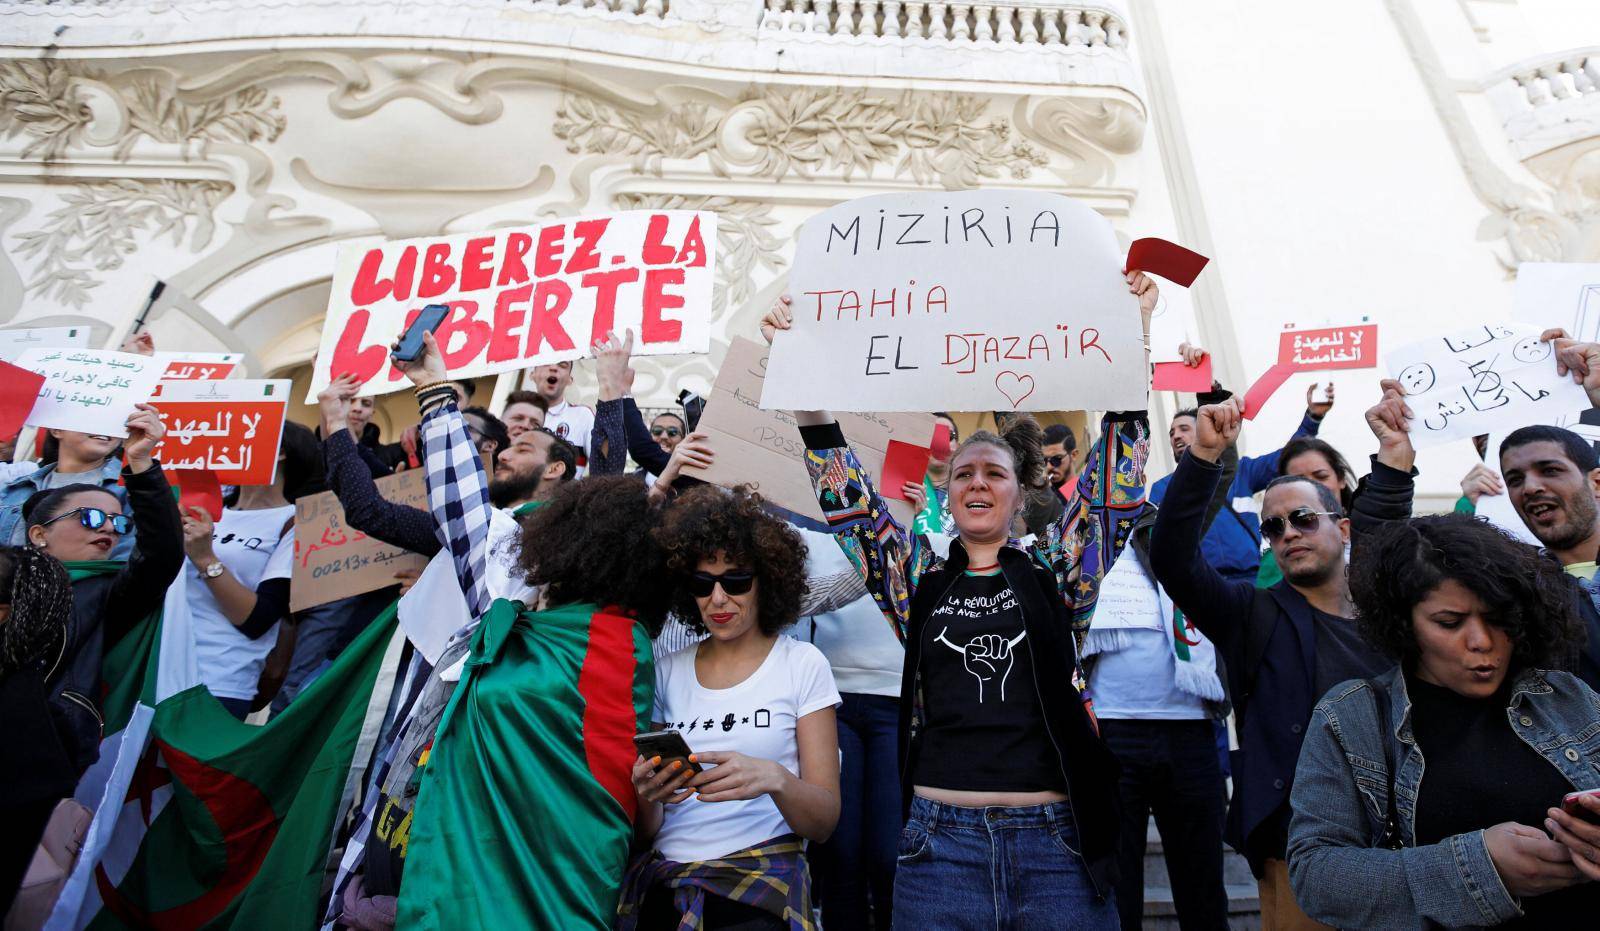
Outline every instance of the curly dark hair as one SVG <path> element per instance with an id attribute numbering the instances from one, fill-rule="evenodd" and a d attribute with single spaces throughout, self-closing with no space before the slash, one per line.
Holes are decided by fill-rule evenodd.
<path id="1" fill-rule="evenodd" d="M 662 582 L 664 559 L 651 534 L 660 521 L 660 508 L 651 502 L 644 484 L 629 476 L 597 476 L 558 485 L 549 500 L 524 522 L 518 559 L 531 584 L 544 585 L 550 604 L 590 602 L 631 612 L 654 634 L 658 632 L 665 617 L 670 591 Z"/>
<path id="2" fill-rule="evenodd" d="M 1507 634 L 1513 643 L 1511 671 L 1559 666 L 1579 641 L 1582 632 L 1561 567 L 1534 549 L 1470 514 L 1446 514 L 1389 523 L 1374 531 L 1359 547 L 1348 578 L 1362 636 L 1370 645 L 1411 669 L 1420 655 L 1412 623 L 1412 609 L 1445 580 L 1453 580 L 1475 594 L 1485 605 L 1488 620 Z"/>
<path id="3" fill-rule="evenodd" d="M 1022 489 L 1041 487 L 1045 480 L 1045 463 L 1042 449 L 1045 435 L 1037 421 L 1029 414 L 1016 414 L 1007 418 L 998 434 L 985 430 L 978 430 L 964 440 L 951 456 L 952 466 L 966 450 L 975 445 L 984 444 L 994 446 L 1009 452 L 1012 458 L 1014 475 Z"/>
<path id="4" fill-rule="evenodd" d="M 744 485 L 728 490 L 713 486 L 700 486 L 683 493 L 668 507 L 654 537 L 665 555 L 667 567 L 679 577 L 672 596 L 672 609 L 689 628 L 700 634 L 707 631 L 697 602 L 684 583 L 701 562 L 724 554 L 730 562 L 754 571 L 757 583 L 758 626 L 765 635 L 774 635 L 798 619 L 801 602 L 808 589 L 805 567 L 807 547 L 796 530 L 764 511 L 761 497 Z"/>

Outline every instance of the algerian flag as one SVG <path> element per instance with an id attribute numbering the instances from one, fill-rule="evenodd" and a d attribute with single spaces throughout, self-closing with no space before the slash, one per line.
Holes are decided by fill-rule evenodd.
<path id="1" fill-rule="evenodd" d="M 396 661 L 394 607 L 389 607 L 282 713 L 260 727 L 235 720 L 201 684 L 164 696 L 162 669 L 172 663 L 187 673 L 182 649 L 193 640 L 181 622 L 163 624 L 158 616 L 138 626 L 106 654 L 102 672 L 110 687 L 105 702 L 108 736 L 96 769 L 103 793 L 81 855 L 46 926 L 50 929 L 141 927 L 314 927 L 332 834 L 351 783 L 360 779 L 351 762 L 364 760 L 373 729 L 364 726 L 370 715 L 382 716 L 388 697 L 379 669 Z"/>

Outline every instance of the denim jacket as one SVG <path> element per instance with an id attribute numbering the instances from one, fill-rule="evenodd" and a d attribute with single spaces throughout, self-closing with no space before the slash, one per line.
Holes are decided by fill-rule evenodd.
<path id="1" fill-rule="evenodd" d="M 23 504 L 35 493 L 43 489 L 49 476 L 55 472 L 57 467 L 54 463 L 40 467 L 34 472 L 15 479 L 0 487 L 0 546 L 12 545 L 22 521 L 21 512 Z M 123 501 L 125 511 L 127 507 L 126 489 L 119 483 L 123 465 L 119 458 L 110 458 L 103 464 L 98 482 L 103 488 Z M 133 540 L 131 532 L 118 540 L 109 558 L 126 559 L 132 551 Z"/>
<path id="2" fill-rule="evenodd" d="M 1291 879 L 1298 903 L 1312 919 L 1340 927 L 1378 928 L 1463 927 L 1493 925 L 1521 916 L 1518 901 L 1508 893 L 1490 859 L 1481 830 L 1425 846 L 1413 846 L 1417 797 L 1424 770 L 1423 754 L 1412 737 L 1410 702 L 1399 667 L 1374 681 L 1390 695 L 1390 719 L 1382 738 L 1390 743 L 1387 759 L 1398 760 L 1394 797 L 1403 850 L 1378 848 L 1386 816 L 1388 771 L 1377 721 L 1377 705 L 1366 680 L 1349 680 L 1333 688 L 1316 707 L 1302 749 L 1294 783 L 1288 850 Z M 1529 669 L 1516 677 L 1506 713 L 1516 734 L 1559 769 L 1575 790 L 1600 788 L 1600 696 L 1570 673 Z"/>

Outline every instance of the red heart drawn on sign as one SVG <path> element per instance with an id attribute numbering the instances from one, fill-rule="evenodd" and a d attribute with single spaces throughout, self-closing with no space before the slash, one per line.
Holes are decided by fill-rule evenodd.
<path id="1" fill-rule="evenodd" d="M 995 381 L 995 386 L 1007 399 L 1011 404 L 1012 409 L 1015 409 L 1035 391 L 1035 383 L 1032 375 L 1020 375 L 1008 369 L 997 374 Z"/>

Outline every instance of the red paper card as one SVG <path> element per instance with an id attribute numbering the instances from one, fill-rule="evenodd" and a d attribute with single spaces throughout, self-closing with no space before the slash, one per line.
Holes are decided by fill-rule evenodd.
<path id="1" fill-rule="evenodd" d="M 903 485 L 910 483 L 920 486 L 923 481 L 931 455 L 930 449 L 891 439 L 887 446 L 880 491 L 883 497 L 908 501 L 902 490 Z"/>
<path id="2" fill-rule="evenodd" d="M 937 420 L 931 446 L 929 451 L 931 459 L 943 462 L 948 459 L 951 453 L 951 433 L 949 424 Z"/>
<path id="3" fill-rule="evenodd" d="M 1202 359 L 1199 366 L 1191 367 L 1182 362 L 1169 362 L 1155 363 L 1151 387 L 1156 390 L 1197 393 L 1202 393 L 1210 390 L 1213 382 L 1213 371 L 1212 360 L 1209 354 Z"/>
<path id="4" fill-rule="evenodd" d="M 1260 412 L 1265 402 L 1279 389 L 1295 371 L 1291 366 L 1280 363 L 1271 367 L 1250 386 L 1243 399 L 1243 419 L 1253 419 Z"/>
<path id="5" fill-rule="evenodd" d="M 33 408 L 46 378 L 42 375 L 0 360 L 0 441 L 16 438 Z"/>
<path id="6" fill-rule="evenodd" d="M 165 473 L 177 488 L 180 513 L 185 513 L 192 507 L 204 509 L 214 521 L 218 521 L 222 518 L 223 506 L 221 484 L 215 472 L 201 469 L 181 469 Z"/>
<path id="7" fill-rule="evenodd" d="M 1378 327 L 1370 324 L 1356 326 L 1306 330 L 1287 330 L 1280 335 L 1279 363 L 1289 365 L 1296 371 L 1372 368 L 1378 366 Z"/>
<path id="8" fill-rule="evenodd" d="M 1142 271 L 1159 276 L 1184 287 L 1189 287 L 1207 264 L 1208 258 L 1178 245 L 1158 238 L 1143 238 L 1133 242 L 1130 247 L 1124 271 Z"/>

